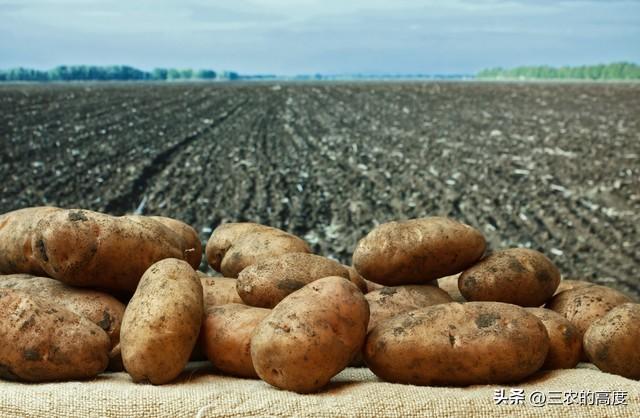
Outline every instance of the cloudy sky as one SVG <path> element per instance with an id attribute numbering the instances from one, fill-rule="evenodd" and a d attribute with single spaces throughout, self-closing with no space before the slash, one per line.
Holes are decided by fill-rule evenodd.
<path id="1" fill-rule="evenodd" d="M 228 69 L 246 73 L 298 74 L 303 73 L 472 73 L 487 67 L 535 64 L 574 65 L 626 60 L 640 62 L 640 1 L 596 0 L 469 0 L 425 1 L 389 0 L 230 0 L 226 1 L 180 0 L 0 0 L 0 68 L 24 66 L 46 69 L 60 64 L 127 64 L 147 69 L 159 66 Z"/>

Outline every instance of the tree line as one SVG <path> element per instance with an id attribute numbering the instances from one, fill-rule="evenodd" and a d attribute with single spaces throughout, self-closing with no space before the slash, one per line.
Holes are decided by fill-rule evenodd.
<path id="1" fill-rule="evenodd" d="M 199 80 L 233 80 L 240 79 L 238 73 L 230 71 L 217 72 L 207 69 L 195 70 L 191 69 L 157 68 L 151 71 L 145 71 L 129 66 L 96 66 L 78 65 L 70 66 L 62 65 L 49 70 L 39 70 L 20 67 L 6 70 L 0 70 L 0 81 L 33 81 L 37 82 L 58 81 L 147 81 Z"/>
<path id="2" fill-rule="evenodd" d="M 523 66 L 510 69 L 499 68 L 486 69 L 477 73 L 477 78 L 506 79 L 562 79 L 607 80 L 635 80 L 640 79 L 640 65 L 627 62 L 619 62 L 615 63 L 584 66 L 575 66 L 571 67 L 567 66 L 560 67 L 540 66 Z"/>

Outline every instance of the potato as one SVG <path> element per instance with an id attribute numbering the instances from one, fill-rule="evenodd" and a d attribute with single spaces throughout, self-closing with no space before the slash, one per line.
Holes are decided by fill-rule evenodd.
<path id="1" fill-rule="evenodd" d="M 172 381 L 182 372 L 194 348 L 200 330 L 203 314 L 203 292 L 200 279 L 193 269 L 186 261 L 175 259 L 164 259 L 152 265 L 144 274 L 135 292 L 126 309 L 122 324 L 120 345 L 124 367 L 135 382 L 147 380 L 153 384 L 162 384 Z"/>
<path id="2" fill-rule="evenodd" d="M 560 281 L 560 272 L 550 260 L 538 251 L 522 248 L 513 248 L 496 252 L 486 257 L 476 264 L 466 270 L 459 276 L 458 285 L 461 294 L 467 301 L 491 301 L 502 302 L 529 307 L 537 307 L 543 304 L 552 297 Z"/>
<path id="3" fill-rule="evenodd" d="M 0 289 L 0 333 L 2 340 L 0 347 L 0 377 L 4 379 L 32 382 L 85 379 L 93 377 L 105 370 L 111 345 L 108 335 L 98 326 L 87 319 L 60 306 L 26 292 L 10 289 Z"/>
<path id="4" fill-rule="evenodd" d="M 547 303 L 545 307 L 558 313 L 566 318 L 577 328 L 581 340 L 585 332 L 590 325 L 595 321 L 601 318 L 612 309 L 617 306 L 626 303 L 633 302 L 630 298 L 624 294 L 616 290 L 604 286 L 596 285 L 592 285 L 564 291 L 556 295 Z"/>
<path id="5" fill-rule="evenodd" d="M 0 288 L 8 288 L 23 291 L 51 302 L 86 318 L 103 329 L 109 336 L 112 348 L 116 346 L 119 342 L 121 323 L 125 308 L 124 304 L 112 296 L 105 293 L 93 290 L 76 288 L 66 285 L 56 280 L 44 277 L 39 277 L 22 274 L 0 276 Z"/>
<path id="6" fill-rule="evenodd" d="M 349 280 L 357 286 L 363 293 L 368 293 L 368 285 L 365 280 L 352 266 L 348 266 L 344 265 L 345 268 L 347 268 L 349 275 Z"/>
<path id="7" fill-rule="evenodd" d="M 183 222 L 172 218 L 159 216 L 150 216 L 150 218 L 161 223 L 179 236 L 183 243 L 183 247 L 184 259 L 195 269 L 199 268 L 202 258 L 202 244 L 198 234 L 194 228 Z"/>
<path id="8" fill-rule="evenodd" d="M 584 335 L 584 348 L 589 360 L 601 370 L 605 372 L 620 375 L 632 379 L 640 379 L 640 352 L 637 345 L 640 340 L 640 304 L 632 303 L 626 303 L 617 306 L 602 317 L 591 324 Z"/>
<path id="9" fill-rule="evenodd" d="M 550 339 L 549 351 L 542 369 L 565 369 L 574 368 L 580 361 L 582 350 L 582 341 L 576 328 L 565 318 L 559 314 L 548 309 L 540 308 L 526 308 L 526 310 L 539 318 L 544 324 Z"/>
<path id="10" fill-rule="evenodd" d="M 493 302 L 471 302 L 463 304 L 455 303 L 440 304 L 401 314 L 380 323 L 368 334 L 364 351 L 365 362 L 377 376 L 385 381 L 419 385 L 454 385 L 492 384 L 517 382 L 534 373 L 543 365 L 549 346 L 549 338 L 542 322 L 534 315 L 515 305 Z"/>
<path id="11" fill-rule="evenodd" d="M 443 290 L 433 286 L 427 285 L 405 285 L 407 286 L 387 287 L 365 294 L 365 298 L 369 304 L 370 312 L 368 331 L 370 331 L 379 323 L 384 320 L 405 312 L 438 304 L 452 302 L 452 298 Z"/>
<path id="12" fill-rule="evenodd" d="M 456 302 L 462 303 L 466 302 L 465 298 L 462 295 L 458 287 L 458 281 L 460 274 L 456 274 L 454 275 L 448 276 L 438 279 L 437 282 L 440 288 L 448 293 L 452 299 Z"/>
<path id="13" fill-rule="evenodd" d="M 61 209 L 53 207 L 33 207 L 31 208 L 25 208 L 0 215 L 0 274 L 23 273 L 37 275 L 44 275 L 45 272 L 34 257 L 34 250 L 32 246 L 32 236 L 35 231 L 35 226 L 43 216 Z"/>
<path id="14" fill-rule="evenodd" d="M 224 305 L 233 303 L 244 304 L 236 289 L 236 285 L 237 279 L 220 277 L 200 277 L 201 282 L 203 289 L 203 297 L 205 309 L 209 307 Z"/>
<path id="15" fill-rule="evenodd" d="M 560 280 L 560 282 L 555 292 L 554 296 L 559 293 L 563 291 L 582 287 L 591 286 L 595 284 L 593 283 L 582 280 L 566 279 Z"/>
<path id="16" fill-rule="evenodd" d="M 305 253 L 311 253 L 311 249 L 307 243 L 298 237 L 278 229 L 254 223 L 231 223 L 221 225 L 214 230 L 206 246 L 207 260 L 213 269 L 220 272 L 226 277 L 236 277 L 246 267 L 259 262 L 268 260 L 283 254 L 300 252 Z"/>
<path id="17" fill-rule="evenodd" d="M 364 279 L 365 283 L 367 287 L 367 291 L 364 293 L 368 293 L 382 288 L 386 286 Z"/>
<path id="18" fill-rule="evenodd" d="M 238 275 L 237 284 L 237 291 L 244 303 L 251 306 L 266 308 L 273 308 L 286 296 L 313 281 L 330 276 L 338 276 L 349 279 L 349 270 L 336 261 L 316 255 L 304 253 L 289 253 L 248 266 Z"/>
<path id="19" fill-rule="evenodd" d="M 479 231 L 467 225 L 448 218 L 438 217 L 429 217 L 398 222 L 392 222 L 379 225 L 357 243 L 353 256 L 353 266 L 366 279 L 383 285 L 392 286 L 408 284 L 422 284 L 441 277 L 457 273 L 469 267 L 483 255 L 486 246 L 485 239 Z"/>
<path id="20" fill-rule="evenodd" d="M 362 293 L 353 283 L 341 277 L 325 277 L 311 283 L 287 296 L 273 310 L 255 329 L 251 341 L 251 357 L 256 371 L 260 378 L 276 387 L 301 393 L 308 393 L 316 391 L 326 385 L 332 377 L 343 370 L 361 347 L 365 338 L 369 313 L 368 305 Z"/>
<path id="21" fill-rule="evenodd" d="M 206 355 L 210 362 L 219 370 L 225 373 L 241 377 L 257 378 L 258 376 L 253 366 L 250 349 L 252 333 L 258 324 L 269 314 L 271 310 L 239 304 L 228 304 L 209 308 L 206 313 L 202 326 L 201 337 L 203 341 Z"/>
<path id="22" fill-rule="evenodd" d="M 175 233 L 160 223 L 144 217 L 117 217 L 85 210 L 59 210 L 42 217 L 38 223 L 32 238 L 32 245 L 35 250 L 34 257 L 49 276 L 71 285 L 85 287 L 95 287 L 117 292 L 133 293 L 143 273 L 155 262 L 167 258 L 184 258 L 181 240 Z"/>

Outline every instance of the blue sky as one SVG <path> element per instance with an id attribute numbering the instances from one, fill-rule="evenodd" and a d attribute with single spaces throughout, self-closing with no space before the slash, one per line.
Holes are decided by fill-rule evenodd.
<path id="1" fill-rule="evenodd" d="M 472 73 L 487 67 L 535 64 L 576 65 L 625 60 L 640 62 L 640 1 L 596 0 L 587 1 L 519 0 L 449 0 L 445 1 L 367 0 L 239 0 L 217 1 L 183 0 L 0 0 L 0 68 L 19 66 L 49 68 L 59 64 L 127 64 L 147 69 L 159 66 L 228 69 L 246 73 L 298 74 L 303 73 Z"/>

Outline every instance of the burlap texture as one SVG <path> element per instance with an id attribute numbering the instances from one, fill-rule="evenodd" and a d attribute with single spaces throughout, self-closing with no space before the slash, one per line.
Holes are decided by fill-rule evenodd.
<path id="1" fill-rule="evenodd" d="M 321 393 L 310 395 L 301 395 L 276 389 L 261 381 L 240 379 L 215 375 L 206 367 L 188 371 L 174 384 L 159 386 L 132 383 L 126 373 L 105 374 L 92 381 L 42 384 L 26 384 L 0 381 L 0 417 L 43 417 L 53 416 L 130 417 L 135 416 L 158 417 L 193 417 L 304 416 L 323 417 L 346 416 L 371 417 L 484 417 L 497 416 L 544 417 L 556 416 L 561 417 L 640 417 L 640 382 L 596 371 L 591 365 L 581 365 L 578 369 L 539 373 L 527 382 L 510 387 L 523 389 L 526 399 L 524 405 L 496 405 L 494 397 L 496 389 L 505 388 L 508 395 L 510 386 L 476 386 L 464 388 L 447 388 L 423 387 L 385 383 L 380 381 L 367 369 L 348 368 L 334 378 L 328 388 Z M 528 397 L 532 391 L 552 392 L 585 391 L 624 391 L 628 392 L 627 405 L 547 405 L 539 408 L 530 405 Z"/>

